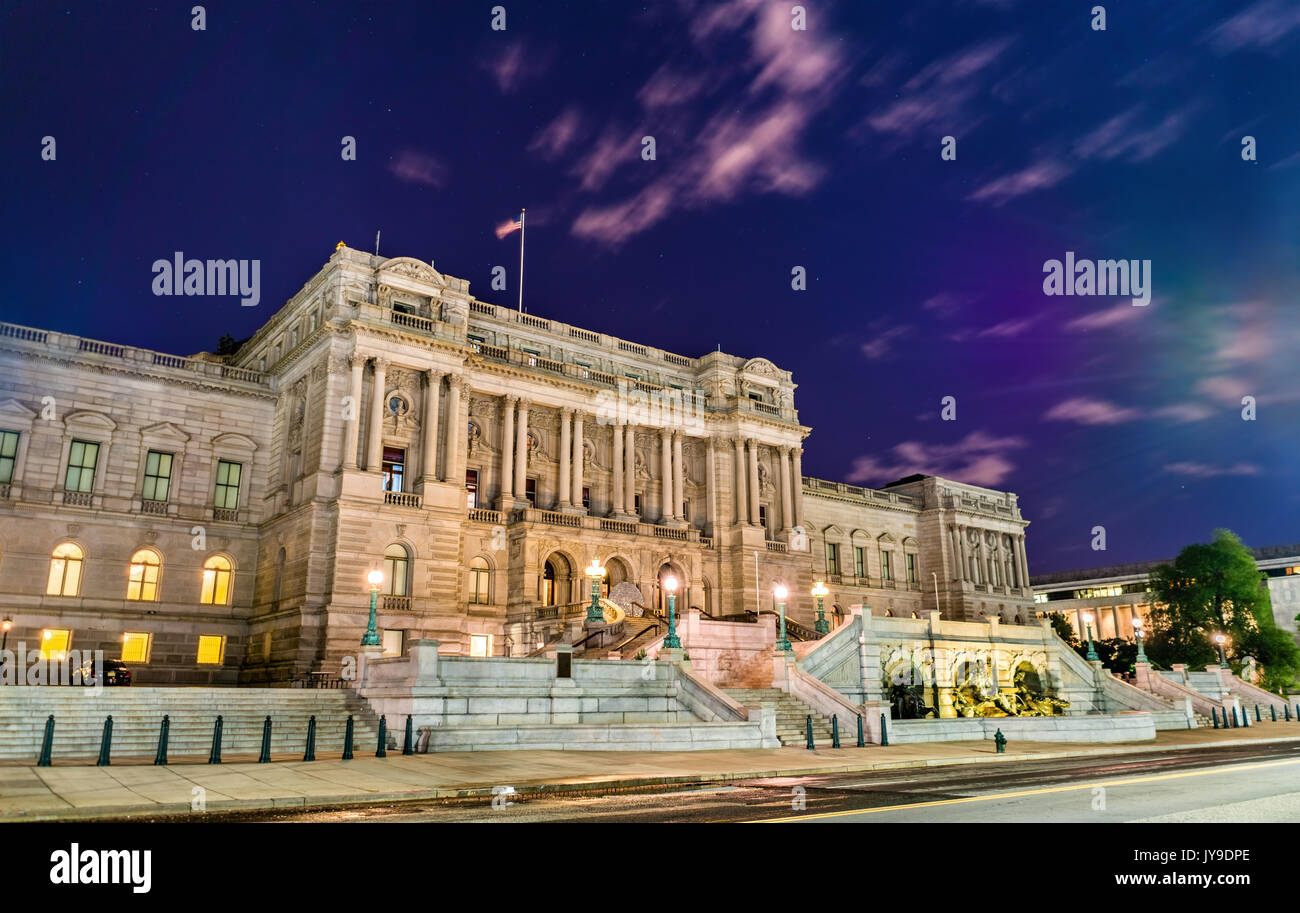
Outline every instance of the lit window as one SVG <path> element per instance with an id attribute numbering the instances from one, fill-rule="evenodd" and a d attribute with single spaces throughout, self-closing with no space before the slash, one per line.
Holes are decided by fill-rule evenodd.
<path id="1" fill-rule="evenodd" d="M 197 664 L 206 665 L 222 664 L 226 637 L 218 635 L 199 635 L 198 646 L 196 660 Z"/>
<path id="2" fill-rule="evenodd" d="M 467 470 L 466 475 L 467 505 L 470 510 L 477 508 L 477 498 L 479 482 L 479 474 L 477 470 Z"/>
<path id="3" fill-rule="evenodd" d="M 470 637 L 470 657 L 487 657 L 492 655 L 492 635 L 484 634 L 472 634 Z"/>
<path id="4" fill-rule="evenodd" d="M 6 484 L 12 482 L 14 473 L 19 433 L 10 431 L 0 431 L 0 484 Z"/>
<path id="5" fill-rule="evenodd" d="M 590 488 L 584 486 L 582 489 L 581 499 L 582 505 L 585 509 L 590 509 L 591 505 L 591 493 Z M 689 519 L 689 501 L 684 506 L 686 513 L 686 519 Z"/>
<path id="6" fill-rule="evenodd" d="M 239 501 L 239 492 L 242 470 L 242 465 L 236 462 L 219 460 L 217 470 L 214 504 L 217 509 L 234 510 L 238 509 Z"/>
<path id="7" fill-rule="evenodd" d="M 768 526 L 768 514 L 766 505 L 760 505 L 759 512 L 759 526 L 766 530 Z"/>
<path id="8" fill-rule="evenodd" d="M 1044 603 L 1048 602 L 1048 595 L 1045 593 L 1034 593 L 1034 603 Z"/>
<path id="9" fill-rule="evenodd" d="M 384 629 L 381 634 L 382 644 L 382 651 L 381 655 L 385 657 L 401 657 L 403 654 L 404 636 L 405 632 L 402 630 L 394 630 Z"/>
<path id="10" fill-rule="evenodd" d="M 161 564 L 159 554 L 151 549 L 141 549 L 132 555 L 129 568 L 127 593 L 126 598 L 133 601 L 158 601 L 158 583 Z"/>
<path id="11" fill-rule="evenodd" d="M 477 557 L 471 562 L 469 574 L 469 602 L 473 604 L 489 604 L 489 589 L 490 573 L 487 561 L 481 557 Z"/>
<path id="12" fill-rule="evenodd" d="M 47 595 L 64 596 L 78 596 L 84 555 L 80 547 L 72 543 L 62 543 L 53 550 L 46 591 Z"/>
<path id="13" fill-rule="evenodd" d="M 385 567 L 385 594 L 395 596 L 408 596 L 408 580 L 409 558 L 407 551 L 402 545 L 394 543 L 386 548 L 384 561 Z"/>
<path id="14" fill-rule="evenodd" d="M 144 500 L 166 502 L 169 498 L 170 480 L 174 454 L 150 450 L 147 454 L 142 496 Z"/>
<path id="15" fill-rule="evenodd" d="M 224 556 L 216 555 L 206 560 L 203 566 L 200 604 L 219 605 L 228 605 L 230 601 L 232 570 L 232 565 L 229 559 Z"/>
<path id="16" fill-rule="evenodd" d="M 67 629 L 45 629 L 42 633 L 42 641 L 39 653 L 48 659 L 61 660 L 66 659 L 67 654 L 70 644 L 71 631 Z"/>
<path id="17" fill-rule="evenodd" d="M 534 478 L 527 478 L 525 485 L 525 495 L 530 507 L 536 508 L 537 486 L 537 480 Z"/>
<path id="18" fill-rule="evenodd" d="M 404 490 L 403 486 L 405 455 L 405 449 L 383 447 L 382 464 L 383 491 L 400 492 Z"/>
<path id="19" fill-rule="evenodd" d="M 70 492 L 91 492 L 93 488 L 96 465 L 100 444 L 73 440 L 70 449 L 64 489 Z"/>
<path id="20" fill-rule="evenodd" d="M 124 633 L 122 642 L 121 661 L 125 663 L 143 664 L 148 662 L 151 644 L 151 635 L 147 633 Z"/>

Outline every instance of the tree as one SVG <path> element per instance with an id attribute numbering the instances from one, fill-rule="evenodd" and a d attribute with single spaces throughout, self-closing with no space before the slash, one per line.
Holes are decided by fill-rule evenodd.
<path id="1" fill-rule="evenodd" d="M 1051 612 L 1046 616 L 1049 620 L 1052 627 L 1057 636 L 1068 643 L 1074 645 L 1078 644 L 1073 626 L 1065 614 L 1061 612 Z"/>
<path id="2" fill-rule="evenodd" d="M 1266 584 L 1253 557 L 1236 535 L 1226 530 L 1216 530 L 1211 543 L 1188 545 L 1171 564 L 1160 565 L 1151 572 L 1148 587 L 1152 596 L 1151 633 L 1146 649 L 1154 661 L 1166 665 L 1183 661 L 1194 668 L 1215 662 L 1218 654 L 1210 638 L 1220 632 L 1227 636 L 1226 652 L 1240 664 L 1242 658 L 1251 654 L 1266 670 L 1270 681 L 1291 680 L 1300 665 L 1300 647 L 1288 636 L 1278 637 Z"/>

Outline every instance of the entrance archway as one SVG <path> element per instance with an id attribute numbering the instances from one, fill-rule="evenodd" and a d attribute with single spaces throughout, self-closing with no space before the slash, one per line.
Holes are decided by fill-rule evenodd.
<path id="1" fill-rule="evenodd" d="M 573 578 L 573 569 L 568 559 L 561 552 L 554 552 L 545 560 L 539 585 L 539 601 L 541 605 L 550 606 L 574 601 L 572 592 Z"/>

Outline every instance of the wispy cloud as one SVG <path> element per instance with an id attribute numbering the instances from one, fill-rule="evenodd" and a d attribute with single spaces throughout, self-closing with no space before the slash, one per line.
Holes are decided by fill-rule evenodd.
<path id="1" fill-rule="evenodd" d="M 1300 7 L 1291 0 L 1261 0 L 1248 8 L 1231 17 L 1210 31 L 1205 38 L 1218 53 L 1224 54 L 1244 49 L 1271 49 L 1285 38 L 1293 30 L 1300 26 Z"/>
<path id="2" fill-rule="evenodd" d="M 1016 172 L 988 181 L 969 195 L 968 199 L 975 201 L 989 201 L 995 205 L 999 205 L 1017 197 L 1036 191 L 1052 187 L 1073 173 L 1074 167 L 1061 161 L 1044 159 L 1034 163 Z"/>
<path id="3" fill-rule="evenodd" d="M 1136 409 L 1119 406 L 1108 401 L 1084 397 L 1076 397 L 1062 401 L 1054 406 L 1044 415 L 1045 419 L 1055 421 L 1067 421 L 1085 425 L 1110 425 L 1123 423 L 1139 418 L 1141 413 Z"/>
<path id="4" fill-rule="evenodd" d="M 545 160 L 552 160 L 569 151 L 582 134 L 583 122 L 581 114 L 576 107 L 571 106 L 563 111 L 542 129 L 529 143 L 528 150 L 540 154 Z"/>
<path id="5" fill-rule="evenodd" d="M 1163 471 L 1174 474 L 1200 479 L 1210 478 L 1218 476 L 1250 476 L 1259 475 L 1262 471 L 1260 467 L 1254 464 L 1243 462 L 1239 462 L 1224 466 L 1217 466 L 1208 464 L 1192 462 L 1176 462 L 1163 467 Z"/>
<path id="6" fill-rule="evenodd" d="M 492 76 L 501 92 L 507 94 L 514 92 L 527 82 L 541 76 L 549 66 L 550 55 L 528 48 L 523 41 L 515 41 L 507 45 L 494 56 L 485 60 L 483 66 Z"/>
<path id="7" fill-rule="evenodd" d="M 1176 141 L 1181 135 L 1190 118 L 1187 111 L 1172 112 L 1153 125 L 1145 125 L 1142 106 L 1138 105 L 1110 118 L 1089 132 L 1075 143 L 1074 152 L 1081 159 L 1115 160 L 1121 159 L 1133 162 L 1145 161 Z"/>
<path id="8" fill-rule="evenodd" d="M 1083 315 L 1066 322 L 1064 328 L 1070 331 L 1089 331 L 1113 327 L 1128 323 L 1138 318 L 1141 312 L 1148 309 L 1135 307 L 1130 302 L 1120 305 L 1113 305 L 1089 314 Z"/>
<path id="9" fill-rule="evenodd" d="M 903 442 L 891 448 L 887 457 L 862 456 L 855 459 L 848 480 L 860 484 L 881 484 L 915 473 L 936 475 L 981 486 L 997 486 L 1009 477 L 1016 467 L 1009 454 L 1028 445 L 1025 439 L 1013 436 L 997 437 L 975 430 L 953 444 L 930 444 L 914 441 Z"/>
<path id="10" fill-rule="evenodd" d="M 1183 402 L 1174 404 L 1156 409 L 1152 414 L 1156 417 L 1169 419 L 1176 422 L 1187 423 L 1204 420 L 1215 414 L 1215 410 L 1201 403 L 1193 402 Z"/>
<path id="11" fill-rule="evenodd" d="M 860 347 L 862 354 L 873 360 L 879 360 L 890 354 L 894 347 L 895 342 L 904 338 L 910 334 L 912 327 L 905 325 L 891 327 L 881 332 Z"/>
<path id="12" fill-rule="evenodd" d="M 389 171 L 402 181 L 433 187 L 440 187 L 446 182 L 447 170 L 435 157 L 409 149 L 402 150 L 389 166 Z"/>
<path id="13" fill-rule="evenodd" d="M 984 89 L 984 82 L 978 77 L 993 65 L 1014 42 L 1006 37 L 975 44 L 957 53 L 928 64 L 904 83 L 896 101 L 866 118 L 867 125 L 876 132 L 910 138 L 924 131 L 937 132 L 941 135 L 967 132 L 981 118 L 974 100 Z"/>

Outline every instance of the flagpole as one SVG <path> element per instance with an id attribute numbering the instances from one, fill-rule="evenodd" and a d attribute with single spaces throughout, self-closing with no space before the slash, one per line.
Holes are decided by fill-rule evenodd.
<path id="1" fill-rule="evenodd" d="M 519 289 L 519 305 L 518 310 L 522 314 L 523 283 L 524 267 L 524 235 L 526 228 L 525 219 L 526 209 L 521 210 L 520 223 L 521 240 L 520 249 L 520 266 Z"/>

